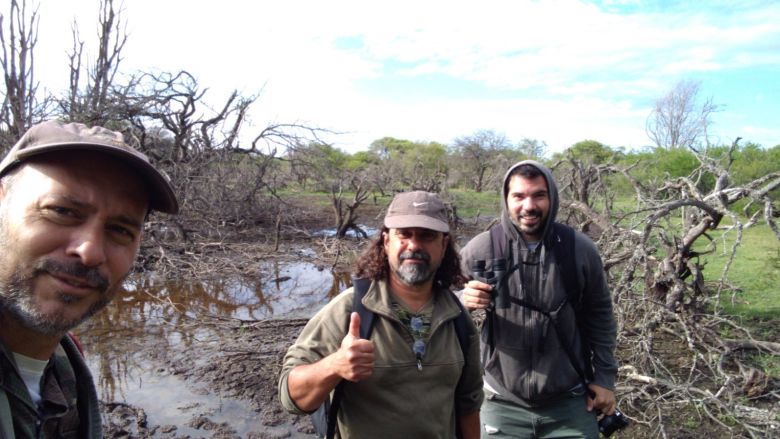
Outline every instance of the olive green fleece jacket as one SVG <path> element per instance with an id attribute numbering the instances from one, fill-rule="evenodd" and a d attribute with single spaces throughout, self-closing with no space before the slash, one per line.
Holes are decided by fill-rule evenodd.
<path id="1" fill-rule="evenodd" d="M 506 309 L 498 309 L 486 315 L 493 322 L 493 342 L 491 351 L 487 321 L 482 327 L 483 363 L 485 370 L 484 382 L 502 396 L 524 407 L 532 407 L 551 403 L 580 383 L 580 379 L 559 341 L 554 324 L 543 314 L 518 304 L 517 300 L 528 302 L 548 312 L 556 309 L 567 296 L 563 276 L 577 276 L 581 289 L 580 296 L 583 319 L 577 327 L 573 307 L 564 306 L 559 314 L 560 328 L 579 360 L 581 369 L 585 366 L 584 351 L 592 357 L 593 383 L 608 389 L 614 389 L 617 364 L 614 354 L 616 343 L 616 326 L 611 299 L 597 246 L 586 236 L 576 231 L 574 243 L 576 273 L 563 273 L 556 260 L 553 248 L 560 240 L 553 232 L 552 224 L 555 220 L 559 204 L 558 191 L 550 171 L 538 162 L 528 160 L 515 164 L 504 176 L 501 226 L 507 239 L 506 246 L 509 267 L 519 264 L 522 268 L 514 271 L 507 281 L 510 297 L 516 300 Z M 508 177 L 514 169 L 523 164 L 529 164 L 538 168 L 546 178 L 550 202 L 550 208 L 540 243 L 533 251 L 528 247 L 507 213 Z M 461 251 L 461 263 L 464 274 L 469 275 L 475 259 L 489 261 L 493 258 L 490 231 L 475 236 Z"/>
<path id="2" fill-rule="evenodd" d="M 371 340 L 374 344 L 375 367 L 371 377 L 356 383 L 346 382 L 338 417 L 338 427 L 341 438 L 455 438 L 456 417 L 478 411 L 482 402 L 483 396 L 478 334 L 470 318 L 468 322 L 470 337 L 468 360 L 465 364 L 453 322 L 460 311 L 454 295 L 448 291 L 435 291 L 430 335 L 425 356 L 422 360 L 422 370 L 418 370 L 416 359 L 412 349 L 413 335 L 397 318 L 391 308 L 391 298 L 386 281 L 374 281 L 363 299 L 365 307 L 376 314 Z M 290 397 L 287 384 L 288 374 L 295 366 L 313 363 L 338 350 L 347 332 L 354 291 L 350 288 L 338 295 L 310 320 L 284 358 L 279 384 L 279 394 L 282 405 L 290 412 L 303 414 Z"/>

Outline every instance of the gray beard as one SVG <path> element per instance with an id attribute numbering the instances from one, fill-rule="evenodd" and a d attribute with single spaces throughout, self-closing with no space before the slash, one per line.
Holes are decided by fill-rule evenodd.
<path id="1" fill-rule="evenodd" d="M 433 278 L 435 272 L 431 271 L 430 258 L 426 253 L 420 252 L 405 252 L 400 255 L 400 265 L 395 271 L 396 274 L 403 283 L 409 286 L 414 286 L 422 284 Z M 403 264 L 403 260 L 411 258 L 419 259 L 423 263 Z"/>
<path id="2" fill-rule="evenodd" d="M 5 314 L 18 322 L 22 327 L 47 336 L 59 336 L 63 335 L 91 317 L 106 306 L 110 301 L 109 294 L 101 294 L 100 300 L 96 302 L 80 317 L 73 319 L 66 319 L 58 315 L 51 316 L 42 314 L 34 302 L 32 291 L 32 278 L 25 279 L 15 275 L 11 280 L 0 282 L 0 308 Z M 64 302 L 69 302 L 76 299 L 63 294 L 59 298 Z"/>
<path id="3" fill-rule="evenodd" d="M 44 260 L 32 267 L 0 267 L 0 312 L 5 315 L 15 320 L 23 327 L 35 332 L 49 336 L 59 336 L 63 335 L 83 322 L 105 307 L 111 299 L 108 282 L 97 270 L 71 263 L 65 264 L 49 260 Z M 66 319 L 58 315 L 43 315 L 34 301 L 33 292 L 33 282 L 36 276 L 49 270 L 65 272 L 75 276 L 87 278 L 96 284 L 101 294 L 100 299 L 90 307 L 84 315 L 74 319 Z M 0 247 L 6 251 L 10 248 L 8 240 L 5 208 L 0 213 Z M 60 300 L 67 303 L 71 302 L 77 299 L 61 293 Z M 7 262 L 0 258 L 0 265 Z"/>
<path id="4" fill-rule="evenodd" d="M 429 264 L 425 263 L 426 264 L 403 264 L 395 271 L 401 281 L 407 285 L 412 286 L 423 284 L 432 278 L 434 273 L 430 272 L 429 268 Z"/>

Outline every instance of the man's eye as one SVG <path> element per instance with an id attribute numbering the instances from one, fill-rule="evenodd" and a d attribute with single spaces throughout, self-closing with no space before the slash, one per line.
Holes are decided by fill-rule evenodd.
<path id="1" fill-rule="evenodd" d="M 432 241 L 438 236 L 436 235 L 438 234 L 430 232 L 432 233 L 424 233 L 421 235 L 421 239 L 425 241 Z"/>
<path id="2" fill-rule="evenodd" d="M 118 236 L 124 239 L 134 240 L 136 235 L 133 231 L 125 227 L 121 226 L 110 226 L 110 230 Z"/>
<path id="3" fill-rule="evenodd" d="M 74 217 L 76 216 L 76 212 L 72 209 L 60 206 L 51 206 L 47 208 L 47 210 L 59 216 L 68 217 Z"/>

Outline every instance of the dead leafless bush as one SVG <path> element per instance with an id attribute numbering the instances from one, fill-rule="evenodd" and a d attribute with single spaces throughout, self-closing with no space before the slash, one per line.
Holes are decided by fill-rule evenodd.
<path id="1" fill-rule="evenodd" d="M 693 416 L 693 423 L 705 421 L 735 437 L 769 437 L 777 434 L 780 424 L 777 407 L 780 400 L 780 383 L 764 374 L 751 359 L 754 353 L 772 356 L 780 356 L 780 343 L 757 340 L 747 328 L 721 312 L 721 294 L 728 288 L 727 273 L 742 239 L 743 230 L 761 221 L 767 223 L 780 240 L 773 214 L 778 209 L 768 194 L 780 186 L 780 171 L 742 185 L 729 184 L 729 170 L 736 141 L 727 155 L 717 160 L 697 151 L 700 167 L 689 176 L 670 180 L 658 187 L 645 187 L 632 177 L 631 169 L 610 164 L 586 165 L 572 159 L 555 165 L 563 195 L 564 217 L 594 237 L 601 250 L 614 298 L 619 325 L 618 353 L 621 363 L 617 393 L 619 404 L 638 426 L 654 437 L 674 437 L 680 412 Z M 636 196 L 636 206 L 626 213 L 613 209 L 613 191 L 607 191 L 607 180 L 619 177 L 629 182 Z M 723 268 L 707 267 L 706 277 L 701 256 L 714 250 L 712 233 L 728 235 L 730 258 Z M 764 207 L 746 218 L 733 210 L 738 201 Z M 703 192 L 701 181 L 705 175 L 716 182 L 711 190 Z"/>

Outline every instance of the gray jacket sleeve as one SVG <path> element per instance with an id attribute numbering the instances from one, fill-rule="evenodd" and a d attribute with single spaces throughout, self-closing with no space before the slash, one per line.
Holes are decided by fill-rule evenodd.
<path id="1" fill-rule="evenodd" d="M 491 249 L 490 232 L 482 232 L 473 238 L 460 250 L 461 264 L 461 270 L 463 275 L 470 279 L 471 279 L 471 268 L 473 261 L 481 259 L 487 259 L 493 257 L 489 254 Z"/>
<path id="2" fill-rule="evenodd" d="M 594 243 L 584 235 L 578 232 L 575 243 L 576 259 L 580 267 L 579 276 L 585 277 L 580 279 L 580 285 L 584 285 L 582 298 L 583 316 L 580 327 L 584 341 L 589 344 L 593 354 L 594 383 L 609 389 L 614 389 L 617 365 L 614 353 L 616 347 L 617 325 L 614 315 L 611 295 L 606 280 L 600 255 Z"/>

